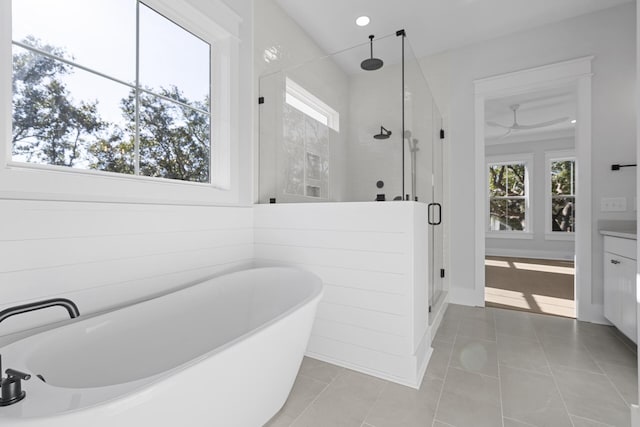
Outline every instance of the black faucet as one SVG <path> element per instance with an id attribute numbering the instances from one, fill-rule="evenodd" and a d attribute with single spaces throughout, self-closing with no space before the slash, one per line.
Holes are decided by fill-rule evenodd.
<path id="1" fill-rule="evenodd" d="M 0 377 L 0 407 L 14 404 L 25 398 L 26 392 L 22 390 L 21 380 L 30 380 L 31 375 L 9 368 L 6 371 L 7 377 Z M 0 373 L 1 371 L 1 359 L 0 357 Z"/>
<path id="2" fill-rule="evenodd" d="M 75 303 L 68 299 L 62 298 L 52 298 L 54 299 L 49 299 L 11 307 L 4 310 L 0 311 L 0 322 L 11 316 L 32 311 L 55 306 L 62 306 L 68 311 L 70 318 L 77 318 L 80 314 L 78 308 Z"/>

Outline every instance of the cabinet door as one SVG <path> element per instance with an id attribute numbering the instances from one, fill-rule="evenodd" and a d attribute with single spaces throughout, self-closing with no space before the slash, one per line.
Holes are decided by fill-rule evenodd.
<path id="1" fill-rule="evenodd" d="M 605 251 L 604 256 L 604 315 L 611 323 L 620 328 L 622 316 L 621 297 L 620 291 L 621 289 L 621 277 L 620 256 Z"/>
<path id="2" fill-rule="evenodd" d="M 623 333 L 633 341 L 637 342 L 636 297 L 636 261 L 631 259 L 607 252 L 604 253 L 604 315 L 610 321 Z"/>
<path id="3" fill-rule="evenodd" d="M 621 308 L 621 319 L 620 330 L 635 343 L 637 340 L 637 321 L 636 314 L 637 310 L 636 293 L 636 261 L 625 257 L 616 257 L 621 263 L 616 266 L 620 268 L 620 286 Z"/>

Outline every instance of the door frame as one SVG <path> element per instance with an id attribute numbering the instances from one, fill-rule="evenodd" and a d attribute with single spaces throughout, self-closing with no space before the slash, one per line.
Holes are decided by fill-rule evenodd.
<path id="1" fill-rule="evenodd" d="M 485 247 L 486 223 L 485 135 L 485 104 L 487 100 L 558 87 L 569 87 L 574 89 L 576 94 L 576 107 L 575 148 L 577 167 L 575 253 L 575 267 L 576 271 L 574 280 L 576 311 L 577 319 L 601 323 L 605 323 L 602 304 L 593 304 L 592 295 L 591 250 L 592 246 L 591 173 L 591 89 L 592 73 L 591 69 L 593 56 L 589 56 L 514 72 L 475 80 L 475 256 L 475 305 L 484 307 L 485 295 Z"/>

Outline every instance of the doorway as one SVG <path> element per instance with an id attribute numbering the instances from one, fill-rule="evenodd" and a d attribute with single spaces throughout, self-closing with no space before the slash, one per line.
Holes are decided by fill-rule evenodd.
<path id="1" fill-rule="evenodd" d="M 573 84 L 485 100 L 485 180 L 487 197 L 485 201 L 486 228 L 485 241 L 485 305 L 575 318 L 574 255 L 576 188 L 575 128 L 576 124 L 576 90 Z"/>
<path id="2" fill-rule="evenodd" d="M 591 183 L 590 176 L 591 154 L 591 66 L 592 56 L 559 63 L 488 78 L 475 81 L 476 196 L 475 201 L 476 220 L 475 225 L 475 249 L 476 257 L 475 270 L 476 284 L 475 288 L 477 305 L 483 306 L 485 302 L 485 285 L 486 255 L 504 255 L 520 258 L 534 258 L 517 251 L 515 247 L 503 254 L 488 253 L 485 244 L 487 235 L 490 231 L 487 206 L 488 202 L 488 172 L 485 142 L 486 138 L 487 103 L 496 100 L 570 88 L 575 97 L 575 112 L 574 143 L 575 161 L 580 167 L 575 169 L 576 179 L 580 184 L 575 187 L 575 201 L 574 206 L 575 228 L 572 233 L 575 239 L 574 292 L 576 318 L 583 320 L 599 319 L 599 307 L 591 301 L 591 279 L 590 264 L 592 240 L 591 231 Z M 526 202 L 521 202 L 519 206 L 526 206 Z"/>

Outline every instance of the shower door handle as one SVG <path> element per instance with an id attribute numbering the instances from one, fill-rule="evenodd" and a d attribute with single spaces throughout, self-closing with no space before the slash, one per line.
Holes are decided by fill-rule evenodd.
<path id="1" fill-rule="evenodd" d="M 441 223 L 442 217 L 441 219 L 442 211 L 442 207 L 440 203 L 433 202 L 428 204 L 428 221 L 429 225 L 440 225 Z M 433 213 L 432 207 L 434 207 L 435 206 L 439 207 L 438 208 L 438 218 L 437 222 L 432 220 L 432 211 Z"/>

